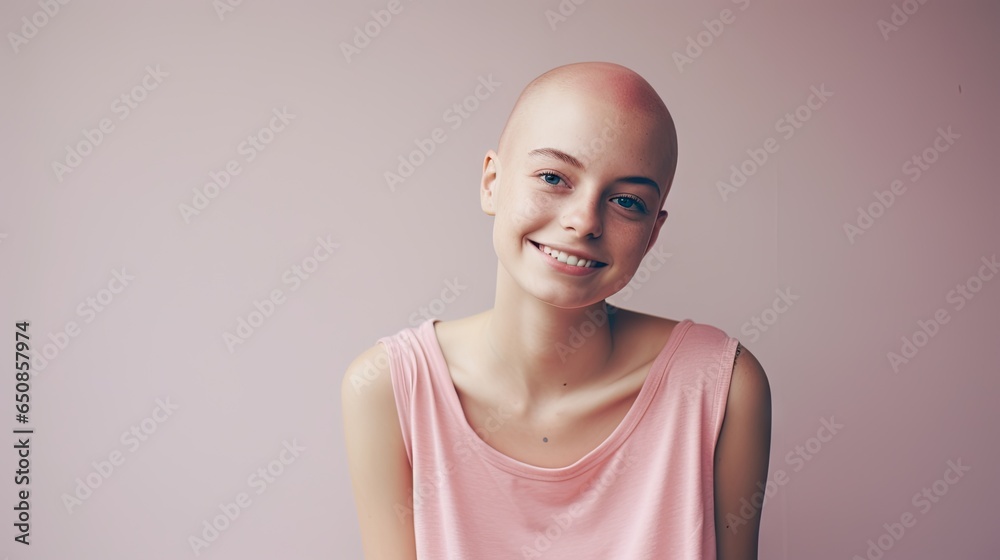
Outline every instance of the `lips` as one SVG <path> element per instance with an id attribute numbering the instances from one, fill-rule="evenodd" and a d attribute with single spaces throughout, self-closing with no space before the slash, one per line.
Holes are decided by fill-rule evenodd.
<path id="1" fill-rule="evenodd" d="M 589 257 L 589 255 L 560 250 L 546 245 L 531 241 L 538 249 L 558 261 L 571 266 L 577 266 L 583 268 L 598 268 L 607 266 L 605 263 Z"/>

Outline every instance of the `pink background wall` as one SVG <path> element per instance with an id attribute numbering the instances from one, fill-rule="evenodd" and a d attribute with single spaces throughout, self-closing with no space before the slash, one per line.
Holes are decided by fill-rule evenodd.
<path id="1" fill-rule="evenodd" d="M 361 549 L 342 436 L 339 388 L 346 363 L 377 339 L 423 319 L 419 310 L 454 319 L 492 306 L 496 260 L 491 243 L 491 219 L 480 212 L 477 191 L 481 165 L 520 89 L 539 72 L 576 60 L 609 60 L 632 67 L 656 86 L 678 123 L 680 161 L 658 247 L 664 264 L 612 300 L 619 305 L 677 319 L 688 317 L 725 329 L 758 355 L 772 382 L 774 421 L 770 476 L 761 529 L 761 558 L 1000 558 L 994 515 L 1000 494 L 996 432 L 1000 353 L 1000 276 L 982 264 L 1000 253 L 1000 194 L 994 178 L 999 129 L 1000 4 L 988 1 L 712 2 L 389 2 L 245 1 L 220 15 L 210 0 L 139 5 L 124 1 L 54 3 L 50 17 L 36 0 L 2 3 L 2 79 L 1 335 L 9 360 L 17 320 L 29 320 L 34 352 L 29 424 L 15 423 L 13 369 L 0 386 L 1 556 L 19 559 L 361 558 Z M 31 429 L 30 548 L 14 543 L 14 428 Z M 438 127 L 445 137 L 404 182 L 390 189 L 384 176 Z M 240 515 L 195 555 L 189 539 L 243 493 Z M 748 150 L 768 156 L 742 185 L 724 197 L 717 186 L 748 160 Z M 271 313 L 237 344 L 225 340 L 257 304 Z M 376 37 L 348 57 L 343 50 L 367 24 Z M 889 353 L 902 353 L 905 338 L 921 345 L 909 361 L 894 368 Z M 489 77 L 500 85 L 474 102 L 466 99 Z M 390 5 L 398 11 L 386 25 L 368 22 Z M 461 284 L 454 302 L 438 301 L 449 282 Z M 466 102 L 475 109 L 459 116 L 448 108 Z M 896 186 L 888 209 L 877 200 Z M 921 320 L 935 336 L 915 335 Z M 277 290 L 279 305 L 261 303 Z M 831 437 L 823 422 L 842 425 Z"/>

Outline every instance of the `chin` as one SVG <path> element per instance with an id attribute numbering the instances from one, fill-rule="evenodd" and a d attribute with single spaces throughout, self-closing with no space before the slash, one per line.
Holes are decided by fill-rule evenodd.
<path id="1" fill-rule="evenodd" d="M 543 278 L 532 277 L 523 282 L 515 277 L 515 282 L 525 294 L 551 306 L 563 309 L 574 309 L 585 308 L 600 302 L 606 298 L 588 289 L 567 290 L 566 286 Z"/>

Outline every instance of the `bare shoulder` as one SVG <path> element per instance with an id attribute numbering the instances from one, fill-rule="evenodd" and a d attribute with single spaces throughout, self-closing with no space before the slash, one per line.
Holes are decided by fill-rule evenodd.
<path id="1" fill-rule="evenodd" d="M 767 412 L 768 422 L 770 418 L 771 398 L 770 384 L 767 376 L 756 356 L 740 343 L 738 343 L 734 361 L 727 405 L 727 415 L 730 407 L 756 413 L 762 421 L 763 412 Z"/>
<path id="2" fill-rule="evenodd" d="M 351 479 L 361 532 L 365 558 L 378 559 L 416 559 L 414 529 L 411 516 L 399 514 L 407 511 L 412 499 L 412 470 L 407 455 L 395 402 L 388 353 L 382 344 L 377 343 L 355 357 L 346 369 L 342 382 L 341 395 L 345 442 Z"/>
<path id="3" fill-rule="evenodd" d="M 761 506 L 755 496 L 766 483 L 769 464 L 771 432 L 771 393 L 768 379 L 759 361 L 748 349 L 738 343 L 723 422 L 715 449 L 714 474 L 716 537 L 719 558 L 757 559 Z M 751 503 L 754 507 L 747 509 L 745 503 Z"/>
<path id="4" fill-rule="evenodd" d="M 733 434 L 745 443 L 755 443 L 759 447 L 765 445 L 769 448 L 771 426 L 772 408 L 770 382 L 761 364 L 754 354 L 739 342 L 734 357 L 732 373 L 720 437 L 719 446 L 727 445 L 734 438 L 726 436 Z M 748 448 L 740 448 L 739 453 L 750 454 L 755 452 Z"/>
<path id="5" fill-rule="evenodd" d="M 381 433 L 377 434 L 383 440 L 402 441 L 390 369 L 388 352 L 382 344 L 377 343 L 355 357 L 347 368 L 342 379 L 341 392 L 342 413 L 345 433 L 349 446 L 349 452 L 358 452 L 358 442 L 363 434 L 372 435 L 373 427 L 380 426 Z"/>
<path id="6" fill-rule="evenodd" d="M 341 392 L 342 402 L 347 413 L 346 404 L 361 404 L 370 405 L 380 401 L 393 398 L 388 352 L 382 344 L 377 343 L 355 357 L 347 368 L 342 380 Z"/>

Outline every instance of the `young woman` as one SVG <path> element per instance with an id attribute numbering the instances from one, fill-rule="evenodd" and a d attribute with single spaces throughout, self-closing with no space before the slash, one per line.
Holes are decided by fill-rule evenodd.
<path id="1" fill-rule="evenodd" d="M 720 329 L 688 319 L 672 320 L 614 307 L 604 301 L 627 285 L 654 244 L 668 214 L 662 209 L 676 170 L 677 144 L 672 118 L 655 90 L 633 70 L 612 63 L 579 63 L 556 68 L 535 79 L 519 97 L 494 150 L 485 155 L 480 193 L 483 212 L 494 217 L 493 245 L 499 261 L 494 308 L 454 321 L 431 320 L 380 339 L 351 363 L 343 379 L 342 398 L 346 443 L 365 556 L 369 560 L 483 560 L 521 558 L 586 559 L 756 559 L 761 490 L 767 479 L 771 420 L 770 388 L 764 371 L 753 355 Z"/>

